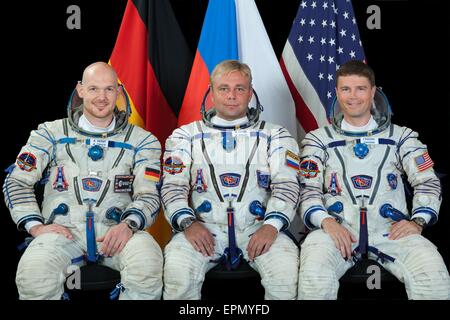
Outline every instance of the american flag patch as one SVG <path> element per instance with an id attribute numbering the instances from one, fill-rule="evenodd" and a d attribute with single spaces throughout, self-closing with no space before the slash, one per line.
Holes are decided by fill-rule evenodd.
<path id="1" fill-rule="evenodd" d="M 417 168 L 418 166 L 419 172 L 420 172 L 432 167 L 433 167 L 434 164 L 428 153 L 428 152 L 425 153 L 419 156 L 415 157 L 415 161 Z"/>
<path id="2" fill-rule="evenodd" d="M 146 166 L 145 173 L 145 178 L 152 181 L 157 182 L 160 180 L 160 170 L 147 167 Z"/>

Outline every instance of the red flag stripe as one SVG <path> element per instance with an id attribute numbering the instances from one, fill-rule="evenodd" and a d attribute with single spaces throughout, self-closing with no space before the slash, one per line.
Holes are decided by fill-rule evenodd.
<path id="1" fill-rule="evenodd" d="M 162 92 L 155 75 L 153 67 L 148 59 L 148 34 L 146 25 L 142 20 L 137 9 L 131 0 L 129 1 L 125 11 L 122 23 L 113 52 L 110 59 L 111 64 L 115 69 L 120 80 L 129 94 L 137 111 L 145 124 L 145 129 L 151 132 L 162 142 L 168 137 L 176 126 L 177 120 L 174 114 Z"/>
<path id="2" fill-rule="evenodd" d="M 281 68 L 284 75 L 290 91 L 294 100 L 296 108 L 296 116 L 302 127 L 306 132 L 313 130 L 318 128 L 318 126 L 315 118 L 307 106 L 297 90 L 285 66 L 283 58 L 280 58 L 280 64 Z"/>
<path id="3" fill-rule="evenodd" d="M 118 76 L 124 85 L 127 91 L 131 96 L 137 110 L 141 116 L 144 114 L 146 99 L 146 91 L 143 87 L 142 79 L 146 79 L 148 61 L 147 54 L 148 50 L 147 37 L 147 30 L 145 25 L 141 19 L 137 10 L 132 2 L 128 2 L 120 30 L 110 60 L 111 64 L 117 72 Z M 134 45 L 130 49 L 130 44 Z"/>
<path id="4" fill-rule="evenodd" d="M 188 85 L 186 90 L 186 94 L 183 101 L 178 120 L 178 126 L 184 125 L 194 121 L 200 120 L 201 118 L 200 110 L 202 101 L 209 84 L 210 77 L 208 69 L 205 63 L 198 50 L 197 50 L 192 69 Z"/>

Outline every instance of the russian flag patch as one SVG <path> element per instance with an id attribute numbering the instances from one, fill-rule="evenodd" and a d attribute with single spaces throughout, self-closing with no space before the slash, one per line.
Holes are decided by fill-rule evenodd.
<path id="1" fill-rule="evenodd" d="M 299 168 L 299 165 L 300 157 L 291 151 L 287 150 L 286 153 L 286 165 L 296 170 L 300 169 Z"/>

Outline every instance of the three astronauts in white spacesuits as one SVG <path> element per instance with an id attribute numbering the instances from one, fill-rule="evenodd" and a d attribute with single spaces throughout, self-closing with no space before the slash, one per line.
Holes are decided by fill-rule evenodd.
<path id="1" fill-rule="evenodd" d="M 5 201 L 19 230 L 27 230 L 34 238 L 22 256 L 18 266 L 16 282 L 21 299 L 60 299 L 64 292 L 65 273 L 70 265 L 97 262 L 117 270 L 121 273 L 120 299 L 159 299 L 162 291 L 162 269 L 163 259 L 160 247 L 148 232 L 141 231 L 154 222 L 160 207 L 159 195 L 156 187 L 160 177 L 160 144 L 154 135 L 127 122 L 130 110 L 125 91 L 118 84 L 116 72 L 108 65 L 100 62 L 91 65 L 86 68 L 68 107 L 68 118 L 44 123 L 31 133 L 27 143 L 22 149 L 4 182 Z M 44 197 L 41 210 L 36 201 L 33 187 L 40 179 L 45 182 Z"/>
<path id="2" fill-rule="evenodd" d="M 161 195 L 166 218 L 176 233 L 164 250 L 164 299 L 200 299 L 202 286 L 206 272 L 219 263 L 223 263 L 230 269 L 236 268 L 242 259 L 249 261 L 250 266 L 260 273 L 266 299 L 295 299 L 297 294 L 298 260 L 298 247 L 281 230 L 287 229 L 295 214 L 299 198 L 297 175 L 299 160 L 297 143 L 285 128 L 259 120 L 260 105 L 258 101 L 256 108 L 248 108 L 253 95 L 251 71 L 247 65 L 235 60 L 228 60 L 217 64 L 211 76 L 210 91 L 214 107 L 206 112 L 204 103 L 202 107 L 203 119 L 176 129 L 167 140 L 163 166 L 163 179 Z"/>
<path id="3" fill-rule="evenodd" d="M 336 299 L 339 286 L 338 280 L 359 258 L 364 257 L 381 261 L 384 267 L 405 284 L 408 299 L 450 299 L 450 281 L 448 272 L 442 258 L 434 245 L 420 234 L 423 228 L 437 222 L 441 198 L 440 182 L 433 169 L 433 163 L 424 144 L 419 141 L 417 133 L 408 128 L 395 125 L 390 122 L 390 108 L 384 95 L 375 86 L 375 77 L 371 68 L 362 62 L 352 61 L 340 66 L 336 76 L 336 88 L 337 100 L 334 105 L 331 124 L 310 132 L 301 143 L 301 159 L 299 171 L 301 190 L 300 212 L 305 225 L 313 230 L 306 238 L 301 248 L 298 299 Z M 402 176 L 406 177 L 414 190 L 411 215 L 409 215 Z"/>
<path id="4" fill-rule="evenodd" d="M 162 286 L 163 258 L 159 245 L 144 229 L 154 222 L 160 206 L 157 184 L 160 177 L 160 144 L 152 134 L 128 123 L 129 109 L 126 93 L 117 84 L 117 76 L 110 66 L 97 62 L 86 69 L 68 107 L 69 118 L 43 123 L 33 132 L 9 171 L 3 187 L 6 203 L 19 230 L 27 230 L 34 238 L 19 262 L 16 280 L 20 299 L 59 299 L 64 292 L 65 271 L 74 263 L 101 263 L 121 272 L 121 299 L 159 299 L 163 291 L 163 299 L 199 299 L 206 272 L 219 263 L 235 270 L 244 258 L 260 275 L 266 299 L 336 299 L 340 277 L 361 257 L 380 260 L 384 267 L 403 282 L 410 299 L 450 299 L 450 278 L 444 262 L 433 244 L 420 235 L 424 227 L 437 221 L 442 191 L 426 148 L 411 129 L 391 124 L 389 106 L 385 97 L 376 87 L 373 71 L 364 63 L 352 61 L 341 66 L 337 73 L 337 101 L 334 106 L 332 124 L 309 133 L 302 142 L 300 153 L 296 142 L 285 128 L 259 120 L 261 107 L 252 86 L 251 72 L 247 65 L 231 60 L 218 64 L 212 73 L 210 91 L 214 107 L 207 111 L 203 103 L 202 120 L 177 128 L 167 140 L 164 158 L 161 198 L 167 220 L 176 233 L 164 250 L 164 292 Z M 300 254 L 295 243 L 283 233 L 292 221 L 299 205 L 305 226 L 313 230 L 305 239 Z M 403 175 L 414 189 L 411 218 L 408 213 L 403 185 Z M 33 186 L 40 180 L 46 184 L 41 210 L 36 201 Z M 253 95 L 256 99 L 256 107 L 248 108 Z"/>

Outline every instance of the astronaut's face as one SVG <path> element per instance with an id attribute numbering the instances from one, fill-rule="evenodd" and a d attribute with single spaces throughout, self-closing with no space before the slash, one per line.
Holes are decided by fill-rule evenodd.
<path id="1" fill-rule="evenodd" d="M 83 84 L 79 83 L 77 87 L 78 94 L 83 100 L 84 107 L 83 112 L 87 119 L 94 125 L 101 127 L 106 127 L 111 123 L 115 106 L 119 91 L 116 78 L 113 72 L 109 69 L 100 66 L 87 73 L 83 78 Z"/>
<path id="2" fill-rule="evenodd" d="M 349 123 L 355 126 L 363 126 L 369 121 L 371 114 L 372 101 L 376 91 L 376 87 L 371 85 L 368 79 L 364 76 L 352 75 L 347 76 L 341 76 L 338 78 L 336 91 L 337 99 L 340 105 L 340 108 L 344 115 L 344 119 Z"/>
<path id="3" fill-rule="evenodd" d="M 230 73 L 216 76 L 212 88 L 212 98 L 216 111 L 217 116 L 226 120 L 233 120 L 241 118 L 245 116 L 248 108 L 248 105 L 251 99 L 253 91 L 248 78 L 239 71 L 232 71 Z"/>

